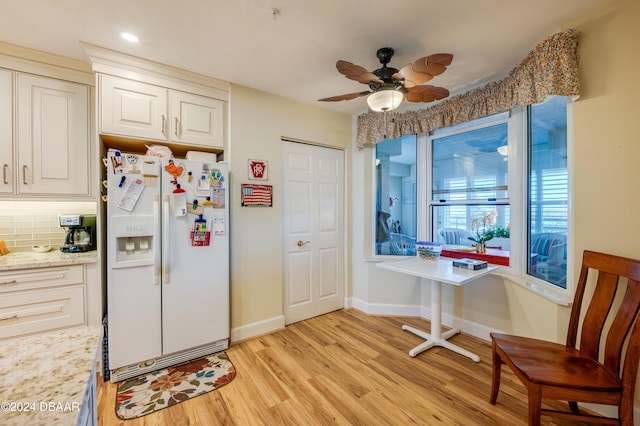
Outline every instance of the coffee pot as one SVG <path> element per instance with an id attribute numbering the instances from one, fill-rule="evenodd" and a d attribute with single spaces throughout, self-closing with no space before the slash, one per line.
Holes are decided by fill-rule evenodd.
<path id="1" fill-rule="evenodd" d="M 66 232 L 65 236 L 64 245 L 59 248 L 64 252 L 82 252 L 96 249 L 96 239 L 95 235 L 96 229 L 96 215 L 66 214 L 59 214 L 59 226 L 65 228 Z"/>
<path id="2" fill-rule="evenodd" d="M 89 232 L 83 227 L 81 228 L 77 228 L 74 233 L 73 240 L 74 238 L 74 243 L 81 246 L 85 246 L 90 245 L 91 241 L 91 237 Z"/>

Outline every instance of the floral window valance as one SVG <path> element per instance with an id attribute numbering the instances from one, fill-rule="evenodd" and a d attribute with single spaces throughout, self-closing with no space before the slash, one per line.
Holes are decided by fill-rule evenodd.
<path id="1" fill-rule="evenodd" d="M 572 29 L 554 35 L 543 41 L 531 52 L 503 79 L 452 97 L 433 106 L 419 110 L 403 112 L 393 112 L 381 113 L 371 112 L 360 115 L 357 121 L 357 133 L 356 146 L 361 149 L 365 144 L 374 144 L 383 141 L 385 137 L 394 139 L 404 135 L 417 134 L 455 125 L 498 113 L 507 111 L 516 105 L 528 105 L 542 102 L 550 95 L 572 96 L 579 95 L 580 91 L 578 76 L 578 31 Z"/>

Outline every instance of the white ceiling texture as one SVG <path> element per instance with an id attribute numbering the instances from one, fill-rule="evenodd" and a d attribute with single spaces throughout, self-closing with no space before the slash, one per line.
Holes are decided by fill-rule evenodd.
<path id="1" fill-rule="evenodd" d="M 380 67 L 375 52 L 382 47 L 392 47 L 396 52 L 389 65 L 399 68 L 421 57 L 437 53 L 452 53 L 454 58 L 447 71 L 427 83 L 447 88 L 454 94 L 473 86 L 502 78 L 543 39 L 615 1 L 612 0 L 272 0 L 0 0 L 0 41 L 79 59 L 87 59 L 79 42 L 93 44 L 344 113 L 353 114 L 366 111 L 366 98 L 331 103 L 317 102 L 320 98 L 362 91 L 368 87 L 338 73 L 334 65 L 339 58 L 354 63 L 371 71 Z M 124 31 L 135 33 L 140 39 L 139 43 L 131 44 L 121 39 L 119 34 Z"/>

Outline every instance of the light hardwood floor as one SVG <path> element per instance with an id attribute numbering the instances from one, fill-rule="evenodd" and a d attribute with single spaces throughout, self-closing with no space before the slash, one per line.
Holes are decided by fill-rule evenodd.
<path id="1" fill-rule="evenodd" d="M 419 318 L 371 316 L 354 309 L 338 311 L 291 325 L 284 330 L 233 345 L 226 351 L 237 370 L 237 376 L 231 383 L 217 390 L 171 407 L 134 420 L 122 421 L 115 416 L 115 400 L 116 384 L 106 382 L 98 387 L 99 424 L 135 426 L 160 425 L 323 425 L 331 424 L 376 425 L 526 425 L 527 401 L 523 386 L 507 368 L 503 367 L 502 382 L 497 404 L 493 406 L 488 403 L 491 380 L 491 343 L 463 334 L 455 335 L 450 340 L 482 357 L 479 363 L 441 348 L 434 348 L 411 359 L 408 350 L 422 342 L 421 338 L 400 329 L 403 323 L 428 331 L 429 323 Z M 542 420 L 543 425 L 576 425 L 562 420 L 554 420 L 547 417 Z"/>

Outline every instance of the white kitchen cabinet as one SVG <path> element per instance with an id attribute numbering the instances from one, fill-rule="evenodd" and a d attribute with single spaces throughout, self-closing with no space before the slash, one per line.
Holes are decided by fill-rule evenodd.
<path id="1" fill-rule="evenodd" d="M 145 83 L 108 75 L 99 75 L 100 134 L 120 136 L 137 139 L 145 139 L 213 149 L 224 149 L 225 130 L 224 121 L 226 102 L 216 99 Z"/>
<path id="2" fill-rule="evenodd" d="M 134 138 L 150 139 L 164 141 L 168 141 L 168 136 L 165 131 L 167 118 L 167 90 L 161 87 L 130 80 L 108 76 L 100 76 L 100 128 L 102 133 L 126 136 Z"/>
<path id="3" fill-rule="evenodd" d="M 84 271 L 82 264 L 68 266 L 30 269 L 0 272 L 0 339 L 85 324 L 85 294 Z"/>
<path id="4" fill-rule="evenodd" d="M 89 122 L 88 118 L 89 104 L 88 86 L 84 85 L 35 75 L 18 73 L 17 78 L 16 108 L 17 112 L 17 151 L 14 175 L 17 181 L 17 194 L 52 194 L 89 195 Z"/>
<path id="5" fill-rule="evenodd" d="M 88 86 L 50 78 L 0 69 L 0 160 L 2 168 L 2 179 L 0 183 L 0 194 L 18 195 L 89 195 L 89 99 Z"/>
<path id="6" fill-rule="evenodd" d="M 172 119 L 172 141 L 184 144 L 224 149 L 224 118 L 225 102 L 215 99 L 177 91 L 170 91 Z"/>
<path id="7" fill-rule="evenodd" d="M 2 179 L 0 182 L 0 194 L 12 194 L 14 190 L 13 127 L 12 125 L 13 119 L 13 83 L 12 85 L 13 73 L 10 71 L 0 69 L 0 166 L 2 166 Z"/>

